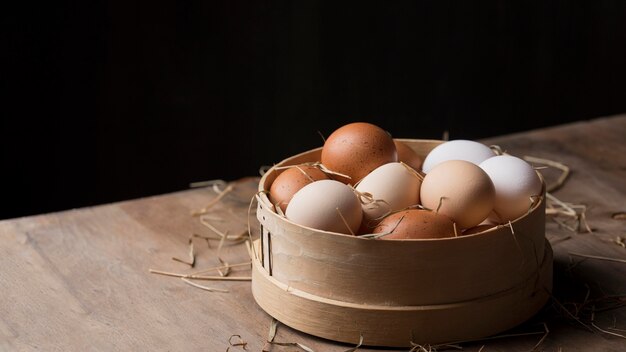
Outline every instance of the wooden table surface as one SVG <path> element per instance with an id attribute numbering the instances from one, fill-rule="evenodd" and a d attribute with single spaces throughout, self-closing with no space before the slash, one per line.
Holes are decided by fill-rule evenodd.
<path id="1" fill-rule="evenodd" d="M 201 188 L 153 197 L 44 215 L 0 221 L 0 350 L 80 351 L 85 350 L 198 351 L 227 351 L 229 340 L 234 344 L 245 340 L 247 351 L 262 351 L 272 319 L 254 303 L 249 282 L 198 282 L 230 292 L 210 292 L 190 286 L 178 278 L 149 274 L 149 268 L 181 273 L 193 271 L 185 264 L 173 261 L 172 257 L 187 258 L 190 234 L 213 235 L 191 212 L 204 206 L 217 196 L 213 188 Z M 558 161 L 572 168 L 572 174 L 563 187 L 554 193 L 561 201 L 587 205 L 586 218 L 594 233 L 578 233 L 565 229 L 548 217 L 545 232 L 555 251 L 555 298 L 535 318 L 509 333 L 535 332 L 539 334 L 461 343 L 465 351 L 528 351 L 538 343 L 546 326 L 550 331 L 537 349 L 548 351 L 626 351 L 626 339 L 612 334 L 626 335 L 626 306 L 626 278 L 626 248 L 619 245 L 617 238 L 626 240 L 626 220 L 613 219 L 612 214 L 626 211 L 626 114 L 490 139 L 483 142 L 499 145 L 513 155 L 529 155 Z M 259 178 L 246 178 L 234 183 L 234 189 L 210 210 L 208 221 L 220 230 L 236 235 L 247 228 L 248 206 Z M 315 338 L 279 324 L 275 341 L 300 343 L 318 351 L 344 351 L 352 346 Z M 203 239 L 195 238 L 194 243 L 197 260 L 195 270 L 218 265 L 218 240 L 210 240 L 211 249 Z M 230 264 L 247 261 L 248 257 L 244 244 L 225 242 L 219 255 Z M 571 252 L 614 258 L 623 262 L 573 256 Z M 249 268 L 233 269 L 231 276 L 249 276 Z M 297 347 L 271 346 L 271 351 L 295 351 Z M 557 174 L 552 170 L 542 170 L 550 181 Z M 243 350 L 241 346 L 232 346 L 229 351 Z M 254 235 L 256 226 L 251 214 Z"/>

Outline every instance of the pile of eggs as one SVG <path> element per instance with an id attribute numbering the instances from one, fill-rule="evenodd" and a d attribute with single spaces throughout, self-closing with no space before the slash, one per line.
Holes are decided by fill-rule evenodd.
<path id="1" fill-rule="evenodd" d="M 406 144 L 395 140 L 382 128 L 368 123 L 359 122 L 346 125 L 334 131 L 324 143 L 320 163 L 289 166 L 273 180 L 268 196 L 278 212 L 294 223 L 319 230 L 356 235 L 374 234 L 383 239 L 410 239 L 443 238 L 478 233 L 499 224 L 507 223 L 526 214 L 542 191 L 542 182 L 533 167 L 521 159 L 510 155 L 498 155 L 490 148 L 478 142 L 463 140 L 448 141 L 436 146 L 423 160 Z"/>

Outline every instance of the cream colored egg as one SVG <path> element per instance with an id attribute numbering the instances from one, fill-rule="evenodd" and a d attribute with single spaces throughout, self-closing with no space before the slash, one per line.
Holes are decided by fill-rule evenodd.
<path id="1" fill-rule="evenodd" d="M 441 144 L 434 148 L 425 158 L 422 167 L 422 171 L 426 173 L 430 172 L 433 168 L 444 161 L 453 160 L 465 160 L 477 165 L 486 160 L 496 155 L 490 148 L 478 142 L 467 140 L 452 140 Z"/>
<path id="2" fill-rule="evenodd" d="M 471 162 L 460 160 L 450 160 L 439 164 L 426 175 L 422 183 L 420 196 L 423 206 L 436 211 L 451 218 L 459 228 L 465 229 L 473 227 L 485 220 L 493 208 L 495 199 L 495 188 L 489 176 L 479 167 Z"/>
<path id="3" fill-rule="evenodd" d="M 329 179 L 329 177 L 317 167 L 305 165 L 300 165 L 285 170 L 280 173 L 272 183 L 270 189 L 269 196 L 272 203 L 281 208 L 282 212 L 284 213 L 290 200 L 296 192 L 306 185 L 317 180 Z"/>
<path id="4" fill-rule="evenodd" d="M 501 155 L 486 160 L 479 165 L 490 177 L 495 187 L 496 193 L 496 197 L 494 211 L 497 216 L 498 222 L 502 223 L 514 220 L 527 213 L 530 209 L 536 197 L 540 195 L 542 191 L 542 182 L 535 170 L 525 161 L 519 158 L 509 155 Z"/>
<path id="5" fill-rule="evenodd" d="M 307 185 L 294 194 L 288 206 L 285 214 L 288 219 L 298 224 L 320 230 L 347 234 L 356 233 L 360 225 L 362 218 L 362 211 L 361 204 L 356 194 L 352 188 L 340 182 L 333 180 L 320 180 Z"/>
<path id="6" fill-rule="evenodd" d="M 397 161 L 380 166 L 363 178 L 361 182 L 357 185 L 356 190 L 362 193 L 366 193 L 372 196 L 375 202 L 366 202 L 362 205 L 364 216 L 364 222 L 368 222 L 371 228 L 376 223 L 370 223 L 373 219 L 377 219 L 391 211 L 399 210 L 419 203 L 419 197 L 421 181 L 415 171 Z"/>

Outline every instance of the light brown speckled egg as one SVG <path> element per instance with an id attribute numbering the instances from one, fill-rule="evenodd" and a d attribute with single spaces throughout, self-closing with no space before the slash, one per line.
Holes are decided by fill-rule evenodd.
<path id="1" fill-rule="evenodd" d="M 354 185 L 369 173 L 378 167 L 384 164 L 397 161 L 397 151 L 393 140 L 389 134 L 379 127 L 369 123 L 359 122 L 346 125 L 336 130 L 329 136 L 324 145 L 321 156 L 321 162 L 328 168 L 336 172 L 350 176 L 350 183 Z"/>

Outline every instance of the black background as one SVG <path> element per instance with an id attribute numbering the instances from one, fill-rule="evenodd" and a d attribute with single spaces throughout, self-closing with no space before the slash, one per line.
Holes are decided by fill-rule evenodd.
<path id="1" fill-rule="evenodd" d="M 220 178 L 230 180 L 257 173 L 259 167 L 322 144 L 318 131 L 326 136 L 343 124 L 357 120 L 374 122 L 398 137 L 439 138 L 448 129 L 452 138 L 480 138 L 626 111 L 626 1 L 610 1 L 393 1 L 368 4 L 363 2 L 281 1 L 121 1 L 44 2 L 1 5 L 2 110 L 0 147 L 2 157 L 0 219 L 76 207 L 184 189 L 192 181 Z"/>

